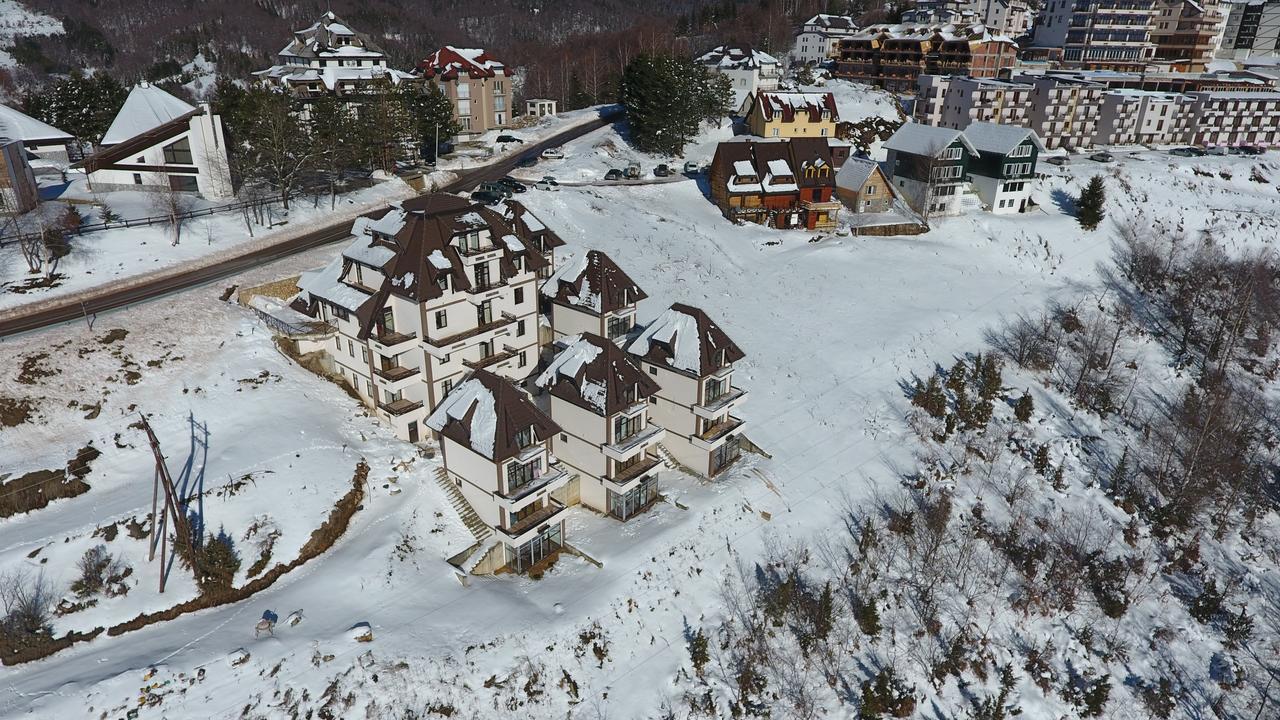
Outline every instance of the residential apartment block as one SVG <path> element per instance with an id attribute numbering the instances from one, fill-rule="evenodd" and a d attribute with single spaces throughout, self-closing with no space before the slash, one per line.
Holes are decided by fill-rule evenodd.
<path id="1" fill-rule="evenodd" d="M 1222 147 L 1246 144 L 1255 146 L 1272 147 L 1280 146 L 1280 92 L 1196 92 L 1190 94 L 1194 101 L 1194 118 L 1191 122 L 1189 142 L 1206 147 Z"/>
<path id="2" fill-rule="evenodd" d="M 757 92 L 746 99 L 749 104 L 745 119 L 750 132 L 759 137 L 780 138 L 822 137 L 835 138 L 839 116 L 833 95 L 828 93 L 773 92 Z"/>
<path id="3" fill-rule="evenodd" d="M 635 327 L 637 304 L 648 296 L 609 256 L 600 251 L 592 250 L 567 260 L 541 285 L 541 292 L 549 307 L 546 312 L 551 322 L 552 341 L 559 342 L 578 335 L 587 334 L 605 337 L 619 343 Z"/>
<path id="4" fill-rule="evenodd" d="M 781 63 L 771 55 L 748 47 L 726 46 L 719 46 L 696 58 L 697 62 L 712 72 L 726 76 L 731 82 L 734 95 L 733 105 L 734 109 L 740 111 L 748 97 L 762 91 L 775 91 L 778 87 L 782 72 Z"/>
<path id="5" fill-rule="evenodd" d="M 1154 57 L 1156 47 L 1150 38 L 1153 22 L 1158 12 L 1156 0 L 1050 0 L 1043 7 L 1035 29 L 1034 42 L 1038 48 L 1061 49 L 1061 63 L 1067 67 L 1120 70 L 1140 69 Z"/>
<path id="6" fill-rule="evenodd" d="M 1280 54 L 1280 0 L 1248 0 L 1229 3 L 1224 25 L 1222 41 L 1216 54 L 1220 57 L 1242 60 L 1254 57 L 1274 56 Z"/>
<path id="7" fill-rule="evenodd" d="M 790 57 L 792 63 L 799 65 L 818 65 L 826 62 L 837 55 L 839 41 L 856 33 L 859 30 L 851 17 L 838 15 L 818 14 L 806 21 L 796 36 Z"/>
<path id="8" fill-rule="evenodd" d="M 916 123 L 905 123 L 883 146 L 887 153 L 885 166 L 896 189 L 912 208 L 926 216 L 959 214 L 966 208 L 961 199 L 970 194 L 966 172 L 969 164 L 978 152 L 960 130 L 935 127 Z"/>
<path id="9" fill-rule="evenodd" d="M 195 193 L 210 199 L 230 198 L 234 195 L 226 141 L 220 116 L 213 113 L 208 105 L 192 106 L 157 87 L 144 82 L 132 88 L 124 103 L 104 135 L 98 150 L 71 166 L 85 170 L 89 187 L 95 191 L 160 189 Z"/>
<path id="10" fill-rule="evenodd" d="M 836 165 L 829 143 L 822 138 L 764 139 L 741 136 L 719 144 L 710 167 L 711 196 L 726 218 L 736 222 L 743 221 L 779 228 L 834 229 L 840 204 L 834 196 Z"/>
<path id="11" fill-rule="evenodd" d="M 659 391 L 659 385 L 652 377 L 639 369 L 613 340 L 594 334 L 573 335 L 557 345 L 557 352 L 535 383 L 550 396 L 551 416 L 561 428 L 555 444 L 556 457 L 577 474 L 577 498 L 583 505 L 624 521 L 648 508 L 659 496 L 657 472 L 662 463 L 655 447 L 667 436 L 663 427 L 649 418 L 651 398 Z"/>
<path id="12" fill-rule="evenodd" d="M 995 77 L 1015 65 L 1018 46 L 1011 38 L 992 31 L 980 24 L 964 25 L 903 24 L 869 26 L 855 35 L 841 40 L 834 72 L 836 76 L 876 85 L 894 92 L 908 92 L 914 90 L 917 78 L 925 74 L 965 75 L 975 77 Z"/>
<path id="13" fill-rule="evenodd" d="M 1155 44 L 1154 61 L 1166 64 L 1173 70 L 1185 72 L 1204 72 L 1214 57 L 1222 41 L 1226 17 L 1217 0 L 1157 0 L 1157 14 L 1151 27 L 1151 40 Z"/>
<path id="14" fill-rule="evenodd" d="M 552 454 L 552 440 L 562 430 L 526 394 L 507 379 L 480 368 L 446 395 L 424 423 L 438 434 L 446 476 L 486 527 L 478 535 L 479 545 L 462 566 L 468 572 L 485 575 L 507 568 L 516 572 L 527 572 L 555 557 L 565 544 L 564 515 L 569 504 L 558 497 L 573 478 Z"/>
<path id="15" fill-rule="evenodd" d="M 912 8 L 902 11 L 902 21 L 909 23 L 957 24 L 981 24 L 995 32 L 1016 39 L 1027 33 L 1031 26 L 1033 15 L 1025 0 L 922 0 Z"/>
<path id="16" fill-rule="evenodd" d="M 300 98 L 312 98 L 325 94 L 334 94 L 349 99 L 357 99 L 375 83 L 386 82 L 397 85 L 403 82 L 418 82 L 412 74 L 388 68 L 385 52 L 367 35 L 356 31 L 332 12 L 325 12 L 316 23 L 302 30 L 295 31 L 289 44 L 277 54 L 277 65 L 253 74 L 262 82 L 284 88 Z"/>
<path id="17" fill-rule="evenodd" d="M 1117 145 L 1140 144 L 1163 145 L 1187 142 L 1195 119 L 1194 99 L 1183 94 L 1123 89 L 1106 91 L 1103 95 L 1095 141 L 1098 145 Z"/>
<path id="18" fill-rule="evenodd" d="M 1038 75 L 1015 75 L 1006 80 L 977 79 L 940 76 L 920 76 L 914 116 L 916 122 L 954 129 L 963 129 L 975 121 L 1016 125 L 1033 129 L 1048 149 L 1089 147 L 1094 141 L 1101 98 L 1105 85 L 1069 77 Z"/>
<path id="19" fill-rule="evenodd" d="M 510 124 L 513 112 L 513 82 L 505 65 L 489 56 L 484 50 L 445 46 L 420 62 L 418 67 L 422 77 L 438 86 L 454 106 L 455 116 L 461 128 L 460 137 L 473 137 L 494 129 L 505 128 Z"/>
<path id="20" fill-rule="evenodd" d="M 421 195 L 363 217 L 354 224 L 352 243 L 325 268 L 302 274 L 295 308 L 336 328 L 329 349 L 335 372 L 403 439 L 416 443 L 424 437 L 422 425 L 429 411 L 471 372 L 482 369 L 507 378 L 524 379 L 539 363 L 538 273 L 552 267 L 552 250 L 563 242 L 516 202 L 493 209 L 448 194 Z"/>
<path id="21" fill-rule="evenodd" d="M 656 448 L 671 455 L 675 461 L 697 474 L 714 478 L 739 458 L 742 448 L 745 422 L 732 413 L 746 401 L 746 391 L 733 385 L 734 365 L 746 356 L 726 333 L 701 310 L 677 302 L 644 327 L 625 347 L 641 369 L 657 383 L 657 389 L 650 397 L 648 416 L 664 429 L 664 438 Z"/>

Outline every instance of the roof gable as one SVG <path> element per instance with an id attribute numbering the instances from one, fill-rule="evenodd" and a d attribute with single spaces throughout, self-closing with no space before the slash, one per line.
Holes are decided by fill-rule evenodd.
<path id="1" fill-rule="evenodd" d="M 465 73 L 472 79 L 494 77 L 499 73 L 507 73 L 504 64 L 490 57 L 483 49 L 473 48 L 459 48 L 452 46 L 445 46 L 423 60 L 418 65 L 426 78 L 438 77 L 448 80 L 456 79 L 460 73 Z"/>
<path id="2" fill-rule="evenodd" d="M 659 387 L 648 375 L 635 366 L 618 346 L 603 337 L 590 333 L 569 337 L 546 369 L 535 381 L 538 386 L 550 390 L 553 395 L 599 415 L 606 416 L 619 412 L 657 392 Z M 628 399 L 627 395 L 633 390 L 635 395 Z"/>
<path id="3" fill-rule="evenodd" d="M 1031 129 L 1013 125 L 984 122 L 973 122 L 964 131 L 964 136 L 977 151 L 1006 155 L 1018 146 L 1030 139 L 1038 150 L 1043 151 L 1045 148 L 1035 132 Z"/>
<path id="4" fill-rule="evenodd" d="M 889 150 L 928 157 L 936 157 L 945 149 L 958 142 L 972 154 L 977 154 L 977 149 L 968 141 L 960 130 L 938 127 L 912 122 L 908 122 L 901 126 L 882 147 Z"/>
<path id="5" fill-rule="evenodd" d="M 516 444 L 517 433 L 532 427 L 535 442 L 544 441 L 560 431 L 560 427 L 536 406 L 526 394 L 509 381 L 484 370 L 477 370 L 467 379 L 451 390 L 427 419 L 427 426 L 458 443 L 469 447 L 478 454 L 494 462 L 499 463 L 516 456 L 523 449 Z"/>
<path id="6" fill-rule="evenodd" d="M 702 310 L 677 302 L 648 324 L 625 348 L 628 352 L 645 360 L 681 372 L 699 377 L 709 375 L 720 367 L 718 360 L 722 350 L 725 362 L 733 363 L 746 356 L 741 350 Z"/>
<path id="7" fill-rule="evenodd" d="M 133 87 L 102 139 L 101 144 L 111 145 L 123 142 L 185 116 L 197 112 L 197 108 L 153 85 L 144 82 Z"/>
<path id="8" fill-rule="evenodd" d="M 600 315 L 634 305 L 648 296 L 607 254 L 592 249 L 587 254 L 566 260 L 542 286 L 542 294 L 560 303 L 579 308 Z"/>
<path id="9" fill-rule="evenodd" d="M 44 142 L 66 142 L 72 139 L 71 135 L 9 106 L 0 104 L 0 136 L 29 143 Z"/>

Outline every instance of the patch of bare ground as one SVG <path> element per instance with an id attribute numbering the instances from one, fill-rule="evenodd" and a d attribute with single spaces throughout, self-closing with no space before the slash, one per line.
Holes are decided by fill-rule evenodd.
<path id="1" fill-rule="evenodd" d="M 35 406 L 31 399 L 0 396 L 0 428 L 14 427 L 26 423 L 34 416 Z"/>
<path id="2" fill-rule="evenodd" d="M 55 375 L 61 372 L 60 368 L 50 366 L 47 362 L 51 356 L 48 352 L 38 352 L 23 358 L 17 378 L 17 382 L 28 385 L 36 385 L 41 379 Z"/>
<path id="3" fill-rule="evenodd" d="M 61 273 L 54 273 L 48 276 L 44 275 L 8 285 L 5 289 L 9 293 L 23 294 L 37 290 L 58 287 L 67 276 Z"/>
<path id="4" fill-rule="evenodd" d="M 91 487 L 83 480 L 90 472 L 90 465 L 102 453 L 90 444 L 79 450 L 65 468 L 53 470 L 38 470 L 27 473 L 7 482 L 0 482 L 0 518 L 7 517 L 43 508 L 55 500 L 75 497 L 88 491 Z"/>

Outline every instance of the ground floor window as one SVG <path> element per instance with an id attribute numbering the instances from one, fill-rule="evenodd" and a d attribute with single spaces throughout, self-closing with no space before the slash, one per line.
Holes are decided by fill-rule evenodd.
<path id="1" fill-rule="evenodd" d="M 169 175 L 168 178 L 170 189 L 177 191 L 181 191 L 194 192 L 198 191 L 198 184 L 195 176 L 185 175 Z"/>
<path id="2" fill-rule="evenodd" d="M 640 512 L 657 498 L 658 494 L 657 477 L 651 476 L 642 481 L 637 487 L 626 493 L 616 493 L 611 490 L 607 490 L 609 513 L 620 520 L 626 520 Z"/>
<path id="3" fill-rule="evenodd" d="M 711 474 L 717 473 L 735 461 L 741 455 L 740 439 L 738 435 L 733 435 L 722 446 L 714 451 L 711 458 Z"/>
<path id="4" fill-rule="evenodd" d="M 560 523 L 557 523 L 546 531 L 518 548 L 512 563 L 517 572 L 524 572 L 545 558 L 563 548 L 563 535 Z"/>

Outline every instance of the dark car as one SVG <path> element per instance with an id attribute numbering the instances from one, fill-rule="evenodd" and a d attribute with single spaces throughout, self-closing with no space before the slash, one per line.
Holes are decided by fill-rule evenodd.
<path id="1" fill-rule="evenodd" d="M 665 164 L 660 164 L 654 169 L 653 173 L 655 177 L 667 177 L 673 174 L 671 168 Z"/>
<path id="2" fill-rule="evenodd" d="M 523 144 L 525 141 L 513 135 L 503 134 L 496 137 L 496 143 L 500 144 L 507 143 L 513 143 Z"/>
<path id="3" fill-rule="evenodd" d="M 618 181 L 623 179 L 623 171 L 616 169 L 609 169 L 604 178 L 607 181 Z"/>
<path id="4" fill-rule="evenodd" d="M 518 162 L 516 166 L 522 168 L 527 168 L 534 167 L 537 163 L 539 159 L 537 155 L 531 154 L 521 158 Z"/>
<path id="5" fill-rule="evenodd" d="M 1236 154 L 1245 155 L 1260 155 L 1264 153 L 1265 149 L 1257 146 L 1247 145 L 1241 145 L 1232 149 Z"/>
<path id="6" fill-rule="evenodd" d="M 478 190 L 470 194 L 471 200 L 487 205 L 495 205 L 503 201 L 506 198 L 501 194 L 487 190 Z"/>
<path id="7" fill-rule="evenodd" d="M 500 182 L 481 182 L 476 190 L 483 192 L 490 192 L 499 195 L 500 197 L 507 198 L 511 197 L 513 193 L 511 189 Z"/>
<path id="8" fill-rule="evenodd" d="M 1208 154 L 1199 148 L 1195 147 L 1182 147 L 1178 148 L 1175 148 L 1169 151 L 1169 155 L 1176 155 L 1179 157 L 1203 157 Z"/>
<path id="9" fill-rule="evenodd" d="M 529 188 L 524 184 L 508 176 L 500 179 L 496 182 L 514 193 L 525 193 Z"/>

